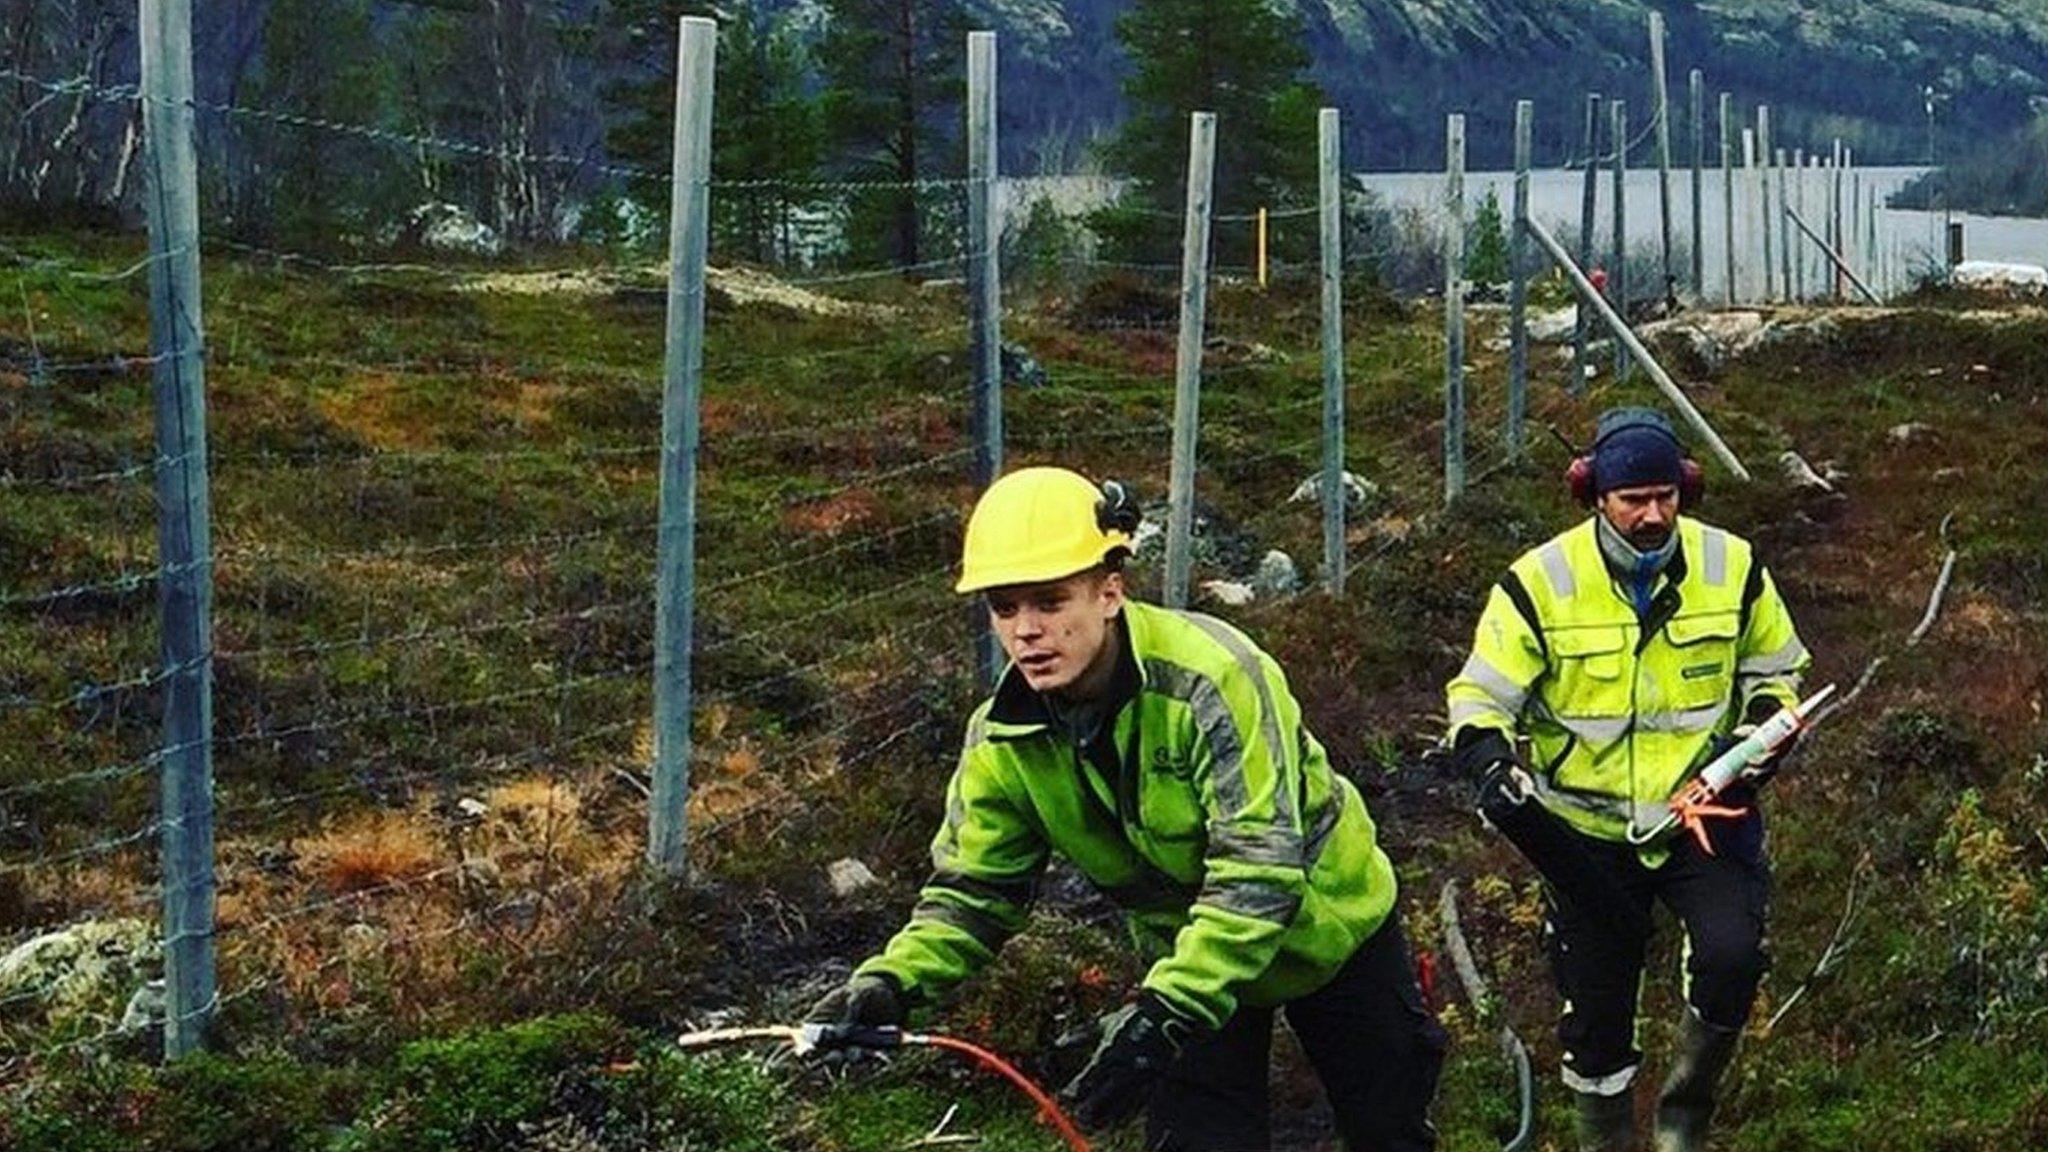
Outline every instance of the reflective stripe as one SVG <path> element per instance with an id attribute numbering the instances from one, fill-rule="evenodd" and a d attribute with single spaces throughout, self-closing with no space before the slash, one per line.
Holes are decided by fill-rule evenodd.
<path id="1" fill-rule="evenodd" d="M 1338 778 L 1332 782 L 1336 785 L 1309 832 L 1303 851 L 1305 865 L 1312 867 L 1319 860 L 1322 850 L 1340 822 L 1345 798 L 1344 789 L 1349 787 L 1348 783 Z"/>
<path id="2" fill-rule="evenodd" d="M 1282 926 L 1289 925 L 1299 910 L 1303 900 L 1299 894 L 1278 889 L 1269 884 L 1249 880 L 1227 881 L 1206 884 L 1198 898 L 1199 903 L 1241 916 Z"/>
<path id="3" fill-rule="evenodd" d="M 980 713 L 971 718 L 965 734 L 962 752 L 970 751 L 987 740 L 987 732 L 985 716 Z"/>
<path id="4" fill-rule="evenodd" d="M 965 933 L 991 952 L 998 951 L 1012 934 L 1011 930 L 992 917 L 973 909 L 942 901 L 926 900 L 918 903 L 911 916 L 912 921 L 934 922 L 954 928 Z"/>
<path id="5" fill-rule="evenodd" d="M 1278 714 L 1265 670 L 1257 654 L 1238 633 L 1220 620 L 1198 613 L 1186 613 L 1187 618 L 1226 650 L 1255 687 L 1259 712 L 1260 738 L 1266 742 L 1275 774 L 1281 785 L 1274 789 L 1274 822 L 1292 827 L 1295 821 L 1291 789 L 1285 786 L 1289 756 L 1280 731 Z M 1238 791 L 1243 794 L 1242 763 L 1236 766 Z"/>
<path id="6" fill-rule="evenodd" d="M 1633 720 L 1629 717 L 1578 717 L 1552 716 L 1553 721 L 1563 727 L 1583 743 L 1603 746 L 1617 742 L 1628 734 Z"/>
<path id="7" fill-rule="evenodd" d="M 1192 709 L 1197 727 L 1208 740 L 1212 757 L 1211 779 L 1222 804 L 1233 814 L 1248 807 L 1250 800 L 1243 773 L 1243 748 L 1235 720 L 1214 681 L 1199 673 L 1174 664 L 1159 661 L 1148 665 L 1145 672 L 1147 682 L 1165 695 L 1188 704 Z"/>
<path id="8" fill-rule="evenodd" d="M 1538 554 L 1556 598 L 1563 600 L 1572 598 L 1576 592 L 1576 579 L 1560 538 L 1544 546 Z"/>
<path id="9" fill-rule="evenodd" d="M 1515 682 L 1475 651 L 1458 674 L 1459 678 L 1474 683 L 1492 697 L 1502 710 L 1512 716 L 1519 714 L 1527 697 L 1527 689 Z"/>
<path id="10" fill-rule="evenodd" d="M 1723 701 L 1693 709 L 1644 713 L 1637 716 L 1636 723 L 1638 730 L 1665 733 L 1693 733 L 1712 726 L 1720 720 L 1727 710 L 1728 702 Z"/>
<path id="11" fill-rule="evenodd" d="M 1639 1069 L 1639 1065 L 1633 1065 L 1604 1077 L 1590 1078 L 1579 1075 L 1566 1062 L 1561 1069 L 1561 1079 L 1574 1092 L 1605 1097 L 1617 1096 L 1628 1090 Z"/>
<path id="12" fill-rule="evenodd" d="M 1449 727 L 1453 729 L 1480 719 L 1498 718 L 1512 726 L 1516 718 L 1514 714 L 1502 711 L 1493 701 L 1451 700 L 1448 713 Z"/>
<path id="13" fill-rule="evenodd" d="M 1299 868 L 1305 863 L 1304 842 L 1290 831 L 1276 827 L 1242 828 L 1230 826 L 1220 826 L 1211 830 L 1208 845 L 1210 857 L 1223 857 L 1248 863 Z"/>
<path id="14" fill-rule="evenodd" d="M 1808 650 L 1796 636 L 1776 651 L 1765 655 L 1748 657 L 1740 660 L 1737 665 L 1737 676 L 1750 678 L 1782 675 L 1796 671 L 1808 657 Z"/>
<path id="15" fill-rule="evenodd" d="M 935 868 L 943 871 L 960 850 L 959 846 L 960 832 L 965 822 L 965 804 L 958 778 L 949 788 L 943 827 L 940 836 L 935 840 L 932 853 Z"/>
<path id="16" fill-rule="evenodd" d="M 1726 586 L 1728 575 L 1728 559 L 1729 543 L 1726 532 L 1718 528 L 1706 527 L 1703 531 L 1702 575 L 1706 584 L 1717 587 Z"/>
<path id="17" fill-rule="evenodd" d="M 1647 829 L 1660 824 L 1669 813 L 1668 805 L 1651 803 L 1632 803 L 1616 797 L 1560 789 L 1538 776 L 1534 780 L 1536 797 L 1548 808 L 1569 808 L 1588 815 L 1626 821 L 1633 827 Z"/>

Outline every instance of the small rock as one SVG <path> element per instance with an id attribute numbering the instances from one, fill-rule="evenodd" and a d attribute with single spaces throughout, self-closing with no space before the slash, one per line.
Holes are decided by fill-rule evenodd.
<path id="1" fill-rule="evenodd" d="M 465 797 L 458 801 L 456 806 L 457 810 L 462 816 L 471 820 L 480 820 L 490 812 L 489 804 L 480 799 L 472 797 Z"/>
<path id="2" fill-rule="evenodd" d="M 151 924 L 135 918 L 85 922 L 30 938 L 0 958 L 0 1001 L 15 999 L 39 999 L 55 1009 L 79 1009 L 101 998 L 160 960 L 161 948 Z"/>
<path id="3" fill-rule="evenodd" d="M 1953 466 L 1939 468 L 1932 474 L 1932 478 L 1937 481 L 1946 481 L 1961 478 L 1965 473 L 1964 468 Z"/>
<path id="4" fill-rule="evenodd" d="M 1141 522 L 1131 538 L 1131 547 L 1133 555 L 1142 558 L 1149 556 L 1151 552 L 1163 547 L 1166 533 L 1164 525 L 1158 520 L 1148 516 Z"/>
<path id="5" fill-rule="evenodd" d="M 1362 509 L 1379 494 L 1377 487 L 1351 471 L 1345 471 L 1342 475 L 1346 511 L 1356 511 Z M 1321 500 L 1323 474 L 1319 471 L 1311 474 L 1298 485 L 1289 498 L 1289 503 L 1296 503 L 1317 501 Z"/>
<path id="6" fill-rule="evenodd" d="M 851 857 L 832 861 L 827 868 L 828 881 L 834 896 L 843 899 L 878 883 L 877 878 L 865 864 Z"/>
<path id="7" fill-rule="evenodd" d="M 1571 340 L 1576 332 L 1578 311 L 1575 305 L 1530 316 L 1527 321 L 1527 334 L 1530 341 L 1536 343 L 1556 343 Z"/>
<path id="8" fill-rule="evenodd" d="M 425 246 L 431 249 L 480 256 L 496 256 L 504 246 L 496 232 L 461 206 L 444 202 L 430 202 L 414 208 L 409 221 L 409 231 Z"/>
<path id="9" fill-rule="evenodd" d="M 295 866 L 298 857 L 296 852 L 286 845 L 266 845 L 257 850 L 254 861 L 259 870 L 269 875 L 280 876 L 290 874 Z"/>
<path id="10" fill-rule="evenodd" d="M 1933 435 L 1934 431 L 1928 424 L 1914 422 L 1897 425 L 1890 429 L 1887 435 L 1890 441 L 1897 444 L 1907 444 L 1927 439 Z"/>
<path id="11" fill-rule="evenodd" d="M 489 857 L 479 856 L 472 856 L 464 859 L 460 867 L 460 874 L 463 884 L 484 887 L 494 887 L 502 881 L 502 872 L 498 864 Z"/>
<path id="12" fill-rule="evenodd" d="M 1285 551 L 1271 550 L 1265 554 L 1251 583 L 1255 592 L 1262 595 L 1275 596 L 1289 595 L 1299 590 L 1301 582 L 1297 565 Z"/>
<path id="13" fill-rule="evenodd" d="M 1834 486 L 1814 469 L 1796 452 L 1788 450 L 1780 454 L 1779 461 L 1787 478 L 1798 488 L 1823 492 L 1834 492 Z"/>
<path id="14" fill-rule="evenodd" d="M 142 984 L 129 999 L 117 1029 L 123 1034 L 133 1034 L 146 1031 L 161 1024 L 164 1020 L 167 1002 L 164 982 L 161 978 L 149 980 Z"/>
<path id="15" fill-rule="evenodd" d="M 341 936 L 342 945 L 345 952 L 358 955 L 375 951 L 380 948 L 385 938 L 385 931 L 366 922 L 357 921 L 348 925 L 343 930 Z"/>
<path id="16" fill-rule="evenodd" d="M 1003 382 L 1018 384 L 1027 387 L 1041 387 L 1049 384 L 1049 377 L 1043 366 L 1022 345 L 1005 340 L 1000 347 L 1000 369 Z"/>
<path id="17" fill-rule="evenodd" d="M 1238 582 L 1218 580 L 1204 581 L 1200 586 L 1201 590 L 1223 605 L 1230 607 L 1241 607 L 1253 602 L 1256 597 L 1254 589 L 1249 585 Z"/>

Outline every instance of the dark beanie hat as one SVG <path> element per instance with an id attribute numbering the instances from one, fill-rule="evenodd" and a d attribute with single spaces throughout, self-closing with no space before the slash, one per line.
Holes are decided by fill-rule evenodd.
<path id="1" fill-rule="evenodd" d="M 1682 448 L 1670 424 L 1660 413 L 1648 408 L 1626 407 L 1607 410 L 1599 419 L 1593 453 L 1593 471 L 1596 496 L 1619 488 L 1682 483 Z"/>

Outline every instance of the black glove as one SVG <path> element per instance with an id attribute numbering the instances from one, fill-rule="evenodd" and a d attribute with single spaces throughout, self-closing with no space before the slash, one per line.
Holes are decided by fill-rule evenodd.
<path id="1" fill-rule="evenodd" d="M 1131 1003 L 1104 1017 L 1100 1023 L 1100 1040 L 1087 1065 L 1060 1091 L 1061 1101 L 1079 1124 L 1094 1131 L 1108 1128 L 1136 1114 L 1146 1102 L 1158 1080 L 1203 1029 L 1168 1005 L 1160 996 L 1148 991 Z"/>
<path id="2" fill-rule="evenodd" d="M 857 974 L 818 1001 L 804 1020 L 804 1024 L 821 1026 L 814 1042 L 813 1052 L 826 1053 L 855 1045 L 863 1033 L 882 1028 L 901 1028 L 908 1010 L 899 983 L 893 976 L 877 973 Z"/>
<path id="3" fill-rule="evenodd" d="M 1494 730 L 1467 729 L 1462 732 L 1453 754 L 1454 763 L 1460 773 L 1473 782 L 1477 791 L 1480 811 L 1492 818 L 1517 807 L 1533 793 L 1533 782 L 1515 754 L 1512 745 L 1502 733 Z"/>

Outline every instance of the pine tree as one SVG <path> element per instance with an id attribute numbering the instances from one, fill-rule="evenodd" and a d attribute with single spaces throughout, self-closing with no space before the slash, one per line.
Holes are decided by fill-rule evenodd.
<path id="1" fill-rule="evenodd" d="M 740 184 L 713 199 L 715 238 L 736 255 L 756 262 L 779 263 L 797 255 L 790 232 L 796 210 L 819 200 L 818 192 L 805 186 L 816 180 L 824 144 L 820 103 L 809 91 L 809 56 L 799 39 L 786 27 L 774 25 L 764 16 L 741 8 L 722 29 L 713 143 L 714 167 L 720 179 Z"/>
<path id="2" fill-rule="evenodd" d="M 826 127 L 838 170 L 849 177 L 911 185 L 940 171 L 956 170 L 963 117 L 965 36 L 969 26 L 962 0 L 824 0 L 830 22 L 818 52 L 827 86 L 825 101 Z M 859 249 L 877 220 L 885 221 L 895 260 L 904 265 L 920 264 L 924 254 L 926 197 L 907 187 L 856 198 L 848 242 Z"/>
<path id="3" fill-rule="evenodd" d="M 789 232 L 794 214 L 819 198 L 807 185 L 817 181 L 823 148 L 820 100 L 812 93 L 811 61 L 799 36 L 757 4 L 733 4 L 721 14 L 699 0 L 612 0 L 617 20 L 625 30 L 626 53 L 635 63 L 634 74 L 611 85 L 606 94 L 617 118 L 606 140 L 616 158 L 656 173 L 670 171 L 673 135 L 675 28 L 683 15 L 721 16 L 713 108 L 713 178 L 723 186 L 712 199 L 713 257 L 772 263 L 790 258 L 795 243 Z M 666 188 L 658 178 L 645 181 L 633 191 L 646 203 L 666 208 Z"/>
<path id="4" fill-rule="evenodd" d="M 1497 285 L 1511 278 L 1509 250 L 1503 210 L 1496 189 L 1489 188 L 1472 218 L 1466 260 L 1466 278 L 1476 285 Z"/>
<path id="5" fill-rule="evenodd" d="M 238 231 L 313 248 L 334 248 L 350 233 L 368 233 L 404 208 L 392 200 L 409 192 L 392 187 L 401 177 L 391 149 L 353 137 L 290 125 L 265 123 L 250 130 L 250 164 L 257 178 L 239 183 L 243 198 L 232 210 Z M 250 103 L 297 116 L 353 124 L 378 124 L 386 111 L 393 87 L 366 0 L 280 0 L 267 21 L 261 60 L 250 86 Z"/>
<path id="6" fill-rule="evenodd" d="M 1117 207 L 1099 215 L 1093 223 L 1118 252 L 1135 259 L 1170 260 L 1179 243 L 1180 225 L 1172 218 L 1184 205 L 1189 113 L 1200 110 L 1218 114 L 1214 211 L 1228 215 L 1311 200 L 1315 184 L 1318 90 L 1298 77 L 1309 61 L 1298 18 L 1283 14 L 1268 0 L 1136 0 L 1116 28 L 1135 69 L 1123 85 L 1130 116 L 1105 152 L 1113 168 L 1133 178 L 1132 190 Z M 1250 237 L 1218 232 L 1212 251 L 1218 261 L 1244 258 Z"/>
<path id="7" fill-rule="evenodd" d="M 666 185 L 661 178 L 671 170 L 678 24 L 686 16 L 716 17 L 717 13 L 710 0 L 608 0 L 602 23 L 608 30 L 593 47 L 593 55 L 610 60 L 619 71 L 602 89 L 609 120 L 604 145 L 614 160 L 656 175 L 634 184 L 633 193 L 649 206 L 667 207 Z"/>

